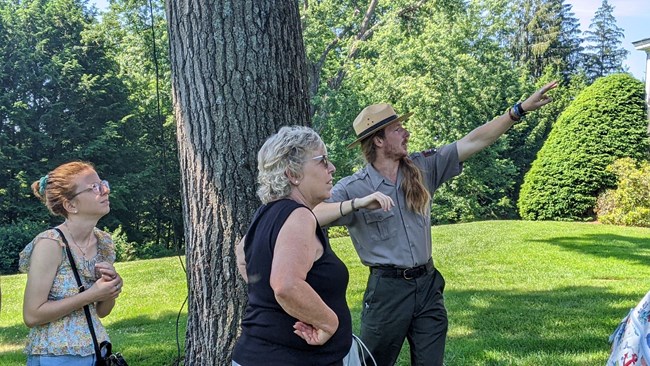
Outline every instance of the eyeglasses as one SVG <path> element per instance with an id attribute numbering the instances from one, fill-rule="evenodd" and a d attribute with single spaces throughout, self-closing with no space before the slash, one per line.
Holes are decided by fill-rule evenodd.
<path id="1" fill-rule="evenodd" d="M 320 162 L 325 168 L 329 168 L 330 162 L 330 161 L 327 155 L 320 155 L 312 158 L 312 160 L 319 160 L 319 164 Z"/>
<path id="2" fill-rule="evenodd" d="M 104 180 L 103 180 L 98 183 L 93 183 L 88 186 L 88 188 L 74 194 L 70 199 L 72 199 L 81 194 L 86 192 L 91 191 L 97 195 L 103 194 L 106 193 L 110 193 L 110 186 L 108 181 Z"/>

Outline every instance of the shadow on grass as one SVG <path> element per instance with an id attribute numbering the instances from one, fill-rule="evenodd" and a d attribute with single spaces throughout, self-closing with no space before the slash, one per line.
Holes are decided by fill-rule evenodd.
<path id="1" fill-rule="evenodd" d="M 13 345 L 17 345 L 17 347 L 20 347 L 20 352 L 22 352 L 22 348 L 26 341 L 26 337 L 29 331 L 29 329 L 22 322 L 18 324 L 10 326 L 0 326 L 0 345 L 2 345 L 2 349 L 0 349 L 0 356 L 11 352 L 13 351 L 5 351 L 6 347 L 14 348 Z"/>
<path id="2" fill-rule="evenodd" d="M 609 352 L 609 336 L 629 310 L 626 306 L 616 304 L 630 303 L 632 307 L 640 299 L 632 295 L 622 295 L 605 291 L 597 287 L 574 286 L 551 291 L 446 291 L 445 296 L 450 324 L 445 361 L 446 366 L 475 365 L 587 365 L 604 364 Z M 404 346 L 398 365 L 408 365 L 408 350 Z M 350 309 L 357 323 L 360 313 L 360 305 Z"/>
<path id="3" fill-rule="evenodd" d="M 570 236 L 560 237 L 544 240 L 539 240 L 531 239 L 530 242 L 542 242 L 561 247 L 565 249 L 593 256 L 605 258 L 615 257 L 635 264 L 650 265 L 650 238 L 641 238 L 610 234 L 586 234 L 578 236 Z"/>
<path id="4" fill-rule="evenodd" d="M 129 363 L 133 365 L 174 365 L 178 355 L 178 351 L 176 339 L 176 325 L 177 313 L 171 312 L 165 312 L 154 318 L 145 316 L 133 317 L 104 323 L 107 327 L 114 351 L 121 352 Z M 26 337 L 29 331 L 27 327 L 20 325 L 0 328 L 0 343 L 5 344 L 17 344 L 21 345 L 20 349 L 0 352 L 0 364 L 4 366 L 24 365 L 26 360 L 22 346 L 26 341 Z M 180 356 L 183 358 L 185 333 L 187 318 L 187 314 L 181 314 L 179 321 L 179 330 Z"/>

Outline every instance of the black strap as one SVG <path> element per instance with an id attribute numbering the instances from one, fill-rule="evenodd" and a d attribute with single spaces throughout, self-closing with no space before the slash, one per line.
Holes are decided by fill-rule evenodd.
<path id="1" fill-rule="evenodd" d="M 58 228 L 54 228 L 60 235 L 65 245 L 67 255 L 75 278 L 79 288 L 80 293 L 84 291 L 85 289 L 82 283 L 73 257 L 67 240 L 65 236 L 62 231 Z M 96 356 L 97 360 L 99 360 L 101 356 L 100 350 L 94 328 L 88 304 L 83 307 L 89 330 L 92 338 Z"/>

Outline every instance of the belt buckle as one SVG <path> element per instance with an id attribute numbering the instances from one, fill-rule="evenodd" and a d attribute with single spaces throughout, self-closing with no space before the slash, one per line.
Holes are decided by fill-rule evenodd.
<path id="1" fill-rule="evenodd" d="M 407 268 L 402 271 L 402 275 L 404 279 L 409 280 L 415 278 L 406 273 L 414 268 Z"/>

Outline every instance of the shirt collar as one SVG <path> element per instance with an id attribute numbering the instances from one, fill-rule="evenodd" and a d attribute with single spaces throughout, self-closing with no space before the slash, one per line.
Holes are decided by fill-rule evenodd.
<path id="1" fill-rule="evenodd" d="M 401 179 L 400 169 L 398 167 L 397 181 L 398 182 L 394 183 L 384 177 L 381 173 L 376 170 L 372 164 L 368 163 L 366 168 L 371 185 L 374 190 L 378 190 L 379 186 L 384 183 L 389 186 L 395 186 L 400 183 Z"/>

